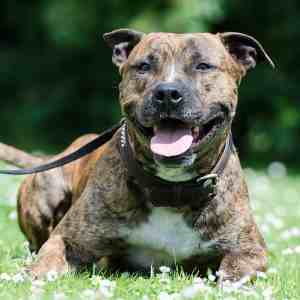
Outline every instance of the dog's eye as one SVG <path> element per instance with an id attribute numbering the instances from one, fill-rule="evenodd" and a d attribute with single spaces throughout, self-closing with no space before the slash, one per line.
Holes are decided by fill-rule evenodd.
<path id="1" fill-rule="evenodd" d="M 151 66 L 150 64 L 146 62 L 143 62 L 139 64 L 138 63 L 137 68 L 138 72 L 143 73 L 147 72 L 151 70 Z"/>
<path id="2" fill-rule="evenodd" d="M 215 68 L 213 65 L 206 63 L 200 63 L 196 66 L 196 70 L 203 71 L 207 71 L 211 70 Z"/>

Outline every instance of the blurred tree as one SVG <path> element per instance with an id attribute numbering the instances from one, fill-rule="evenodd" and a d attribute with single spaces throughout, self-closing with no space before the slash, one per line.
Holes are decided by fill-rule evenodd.
<path id="1" fill-rule="evenodd" d="M 217 0 L 211 1 L 184 0 L 153 0 L 149 2 L 141 1 L 108 0 L 104 1 L 92 0 L 87 2 L 76 0 L 42 0 L 38 1 L 28 0 L 23 3 L 15 0 L 2 0 L 0 4 L 0 63 L 1 67 L 0 78 L 2 105 L 0 113 L 0 131 L 1 141 L 30 149 L 46 149 L 46 144 L 50 151 L 59 149 L 81 134 L 93 131 L 98 132 L 116 121 L 120 116 L 117 98 L 118 73 L 111 63 L 111 52 L 101 39 L 102 33 L 118 28 L 132 26 L 146 32 L 157 30 L 182 31 L 206 30 L 209 21 L 220 13 Z"/>
<path id="2" fill-rule="evenodd" d="M 300 2 L 296 0 L 282 1 L 275 2 L 270 0 L 260 1 L 248 1 L 228 0 L 223 2 L 224 17 L 212 26 L 213 31 L 239 31 L 252 35 L 261 42 L 276 64 L 276 69 L 272 70 L 269 66 L 260 66 L 254 71 L 249 73 L 240 89 L 240 99 L 237 118 L 234 127 L 235 134 L 241 155 L 246 159 L 254 163 L 273 160 L 281 160 L 296 168 L 300 161 L 300 157 L 297 155 L 300 151 L 299 139 L 300 135 L 299 90 L 299 83 L 300 71 L 299 64 L 300 48 L 296 46 L 300 36 Z"/>

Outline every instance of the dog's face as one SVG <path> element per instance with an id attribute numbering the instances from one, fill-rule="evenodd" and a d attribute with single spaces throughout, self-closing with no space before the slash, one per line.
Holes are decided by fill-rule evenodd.
<path id="1" fill-rule="evenodd" d="M 236 111 L 237 101 L 237 87 L 247 70 L 254 67 L 258 61 L 265 61 L 272 62 L 262 47 L 254 38 L 238 33 L 212 34 L 206 33 L 184 34 L 160 33 L 145 34 L 127 29 L 120 29 L 104 35 L 105 39 L 113 49 L 113 61 L 119 68 L 122 78 L 120 86 L 120 101 L 123 112 L 130 122 L 134 137 L 145 156 L 153 157 L 157 165 L 173 168 L 180 166 L 189 166 L 194 164 L 208 153 L 214 152 L 216 157 L 230 130 L 231 123 Z"/>

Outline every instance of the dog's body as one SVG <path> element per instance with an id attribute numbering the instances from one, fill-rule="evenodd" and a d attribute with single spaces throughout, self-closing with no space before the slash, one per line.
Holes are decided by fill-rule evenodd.
<path id="1" fill-rule="evenodd" d="M 256 61 L 263 60 L 271 62 L 261 46 L 252 38 L 245 35 L 234 33 L 216 35 L 208 34 L 189 34 L 183 35 L 160 33 L 146 35 L 130 30 L 119 30 L 105 35 L 105 39 L 113 49 L 113 60 L 120 70 L 122 77 L 120 88 L 120 103 L 127 122 L 106 144 L 88 156 L 61 168 L 44 173 L 28 176 L 20 188 L 18 200 L 19 223 L 33 250 L 39 250 L 38 261 L 30 268 L 33 275 L 40 276 L 51 270 L 63 273 L 75 267 L 103 261 L 114 267 L 135 270 L 148 269 L 152 266 L 180 264 L 187 270 L 206 271 L 208 267 L 220 271 L 224 279 L 237 280 L 246 275 L 252 275 L 266 268 L 266 247 L 253 219 L 249 205 L 247 189 L 236 151 L 232 148 L 218 177 L 216 192 L 213 197 L 193 195 L 193 202 L 183 193 L 172 192 L 185 184 L 210 173 L 224 155 L 224 147 L 229 138 L 231 124 L 236 109 L 238 84 L 249 68 L 254 67 Z M 131 149 L 133 158 L 145 173 L 170 184 L 170 193 L 164 192 L 164 205 L 154 202 L 154 195 L 159 198 L 160 187 L 154 191 L 151 184 L 144 183 L 140 177 L 130 173 L 130 166 L 121 151 L 125 147 Z M 96 135 L 86 135 L 74 142 L 60 157 L 89 142 Z M 7 147 L 11 162 L 15 162 L 21 153 Z M 30 156 L 30 166 L 36 160 Z"/>

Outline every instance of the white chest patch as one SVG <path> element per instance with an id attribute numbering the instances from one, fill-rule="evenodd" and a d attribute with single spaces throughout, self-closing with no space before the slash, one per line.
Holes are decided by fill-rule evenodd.
<path id="1" fill-rule="evenodd" d="M 128 259 L 132 264 L 144 267 L 149 267 L 152 265 L 171 265 L 175 263 L 188 258 L 192 256 L 206 253 L 214 243 L 213 241 L 202 241 L 200 234 L 188 226 L 183 218 L 182 214 L 175 211 L 170 208 L 153 208 L 151 213 L 148 218 L 147 222 L 140 224 L 135 228 L 127 229 L 123 232 L 127 241 L 131 246 L 128 255 Z"/>

